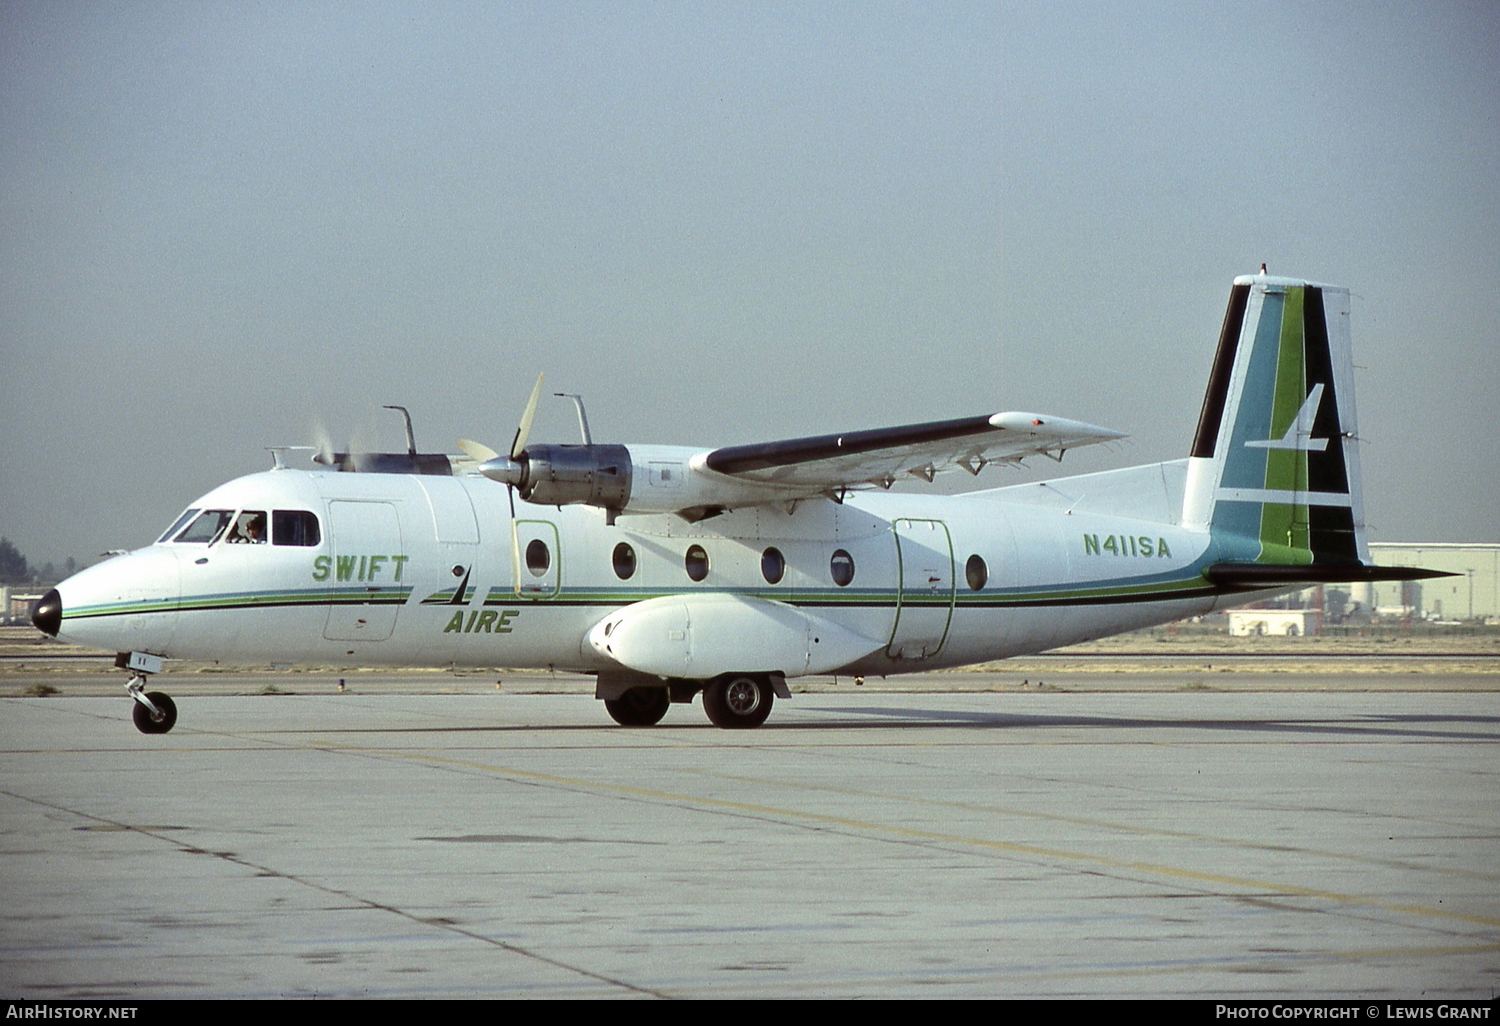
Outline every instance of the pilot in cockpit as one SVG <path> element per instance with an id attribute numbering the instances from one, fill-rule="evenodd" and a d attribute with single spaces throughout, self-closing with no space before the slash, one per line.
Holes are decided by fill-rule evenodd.
<path id="1" fill-rule="evenodd" d="M 226 541 L 231 544 L 264 544 L 266 540 L 265 521 L 265 513 L 258 511 L 245 511 L 240 514 Z"/>

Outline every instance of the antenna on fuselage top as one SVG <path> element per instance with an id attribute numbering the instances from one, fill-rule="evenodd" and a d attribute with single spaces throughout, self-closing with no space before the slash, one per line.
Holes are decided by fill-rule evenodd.
<path id="1" fill-rule="evenodd" d="M 409 455 L 413 457 L 417 456 L 417 448 L 414 439 L 414 434 L 411 417 L 408 411 L 404 406 L 394 405 L 383 405 L 383 408 L 400 411 L 404 417 L 405 425 L 405 432 Z"/>
<path id="2" fill-rule="evenodd" d="M 554 396 L 572 399 L 576 406 L 584 445 L 592 445 L 591 435 L 585 412 L 582 396 L 578 394 L 566 393 L 554 393 Z"/>

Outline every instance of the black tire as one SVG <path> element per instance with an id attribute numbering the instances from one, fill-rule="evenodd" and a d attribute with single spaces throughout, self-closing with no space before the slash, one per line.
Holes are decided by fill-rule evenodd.
<path id="1" fill-rule="evenodd" d="M 661 721 L 670 706 L 670 695 L 666 687 L 636 687 L 628 690 L 618 699 L 605 699 L 605 706 L 611 717 L 621 726 L 652 726 Z"/>
<path id="2" fill-rule="evenodd" d="M 148 692 L 145 697 L 164 715 L 160 721 L 153 720 L 150 711 L 141 703 L 133 701 L 133 716 L 134 724 L 140 732 L 147 734 L 164 734 L 170 731 L 177 721 L 177 709 L 172 699 L 164 693 L 156 692 Z"/>
<path id="3" fill-rule="evenodd" d="M 743 674 L 731 674 L 714 680 L 703 690 L 703 707 L 710 721 L 721 728 L 732 729 L 754 728 L 764 723 L 771 710 L 775 695 L 769 680 L 761 677 Z"/>

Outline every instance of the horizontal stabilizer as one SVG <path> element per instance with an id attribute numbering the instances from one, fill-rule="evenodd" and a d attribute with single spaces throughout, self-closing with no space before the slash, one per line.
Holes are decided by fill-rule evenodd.
<path id="1" fill-rule="evenodd" d="M 1455 575 L 1448 572 L 1414 567 L 1393 567 L 1364 564 L 1336 564 L 1277 565 L 1254 563 L 1220 562 L 1204 568 L 1203 576 L 1217 586 L 1233 589 L 1252 590 L 1327 583 L 1342 583 L 1415 580 Z"/>

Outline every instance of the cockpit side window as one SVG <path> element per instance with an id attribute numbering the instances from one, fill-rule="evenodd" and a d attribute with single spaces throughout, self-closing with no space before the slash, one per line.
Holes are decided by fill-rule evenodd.
<path id="1" fill-rule="evenodd" d="M 265 544 L 268 539 L 266 511 L 244 510 L 235 518 L 234 524 L 225 539 L 228 544 Z"/>
<path id="2" fill-rule="evenodd" d="M 321 540 L 318 518 L 313 512 L 298 510 L 274 510 L 272 516 L 272 540 L 274 545 L 311 547 L 319 545 Z"/>
<path id="3" fill-rule="evenodd" d="M 205 510 L 183 530 L 175 539 L 178 543 L 210 544 L 217 540 L 233 518 L 233 510 Z"/>
<path id="4" fill-rule="evenodd" d="M 170 539 L 190 520 L 200 512 L 200 508 L 189 508 L 157 539 L 157 543 L 164 543 Z"/>

